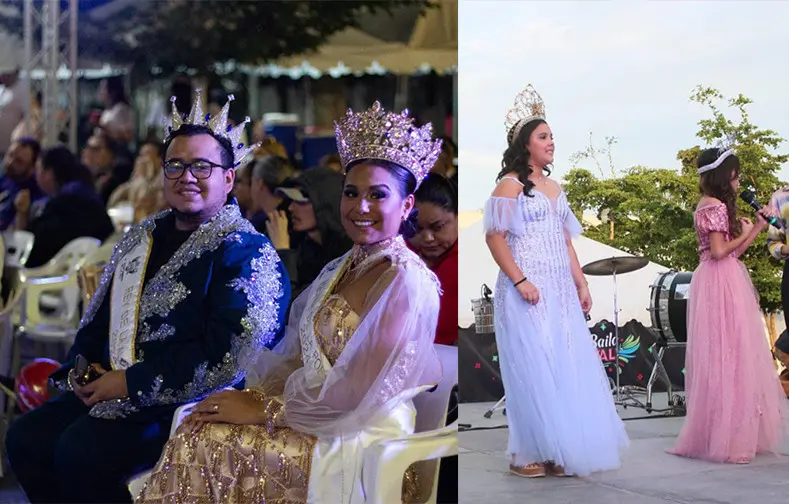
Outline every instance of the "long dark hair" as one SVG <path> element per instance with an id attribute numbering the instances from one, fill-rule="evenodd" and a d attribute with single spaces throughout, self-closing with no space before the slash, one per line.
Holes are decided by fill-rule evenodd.
<path id="1" fill-rule="evenodd" d="M 497 176 L 497 183 L 506 175 L 515 171 L 520 182 L 524 185 L 523 189 L 523 193 L 532 198 L 534 195 L 530 193 L 535 184 L 528 178 L 534 170 L 529 166 L 530 156 L 527 145 L 531 135 L 538 126 L 542 124 L 547 124 L 545 120 L 541 119 L 535 119 L 524 124 L 517 136 L 510 142 L 509 147 L 504 151 L 502 162 L 502 169 Z M 551 172 L 548 167 L 543 167 L 543 171 L 549 176 Z"/>
<path id="2" fill-rule="evenodd" d="M 731 185 L 732 180 L 740 174 L 740 162 L 737 156 L 733 154 L 725 159 L 717 168 L 705 172 L 700 175 L 699 186 L 700 193 L 717 199 L 726 204 L 729 223 L 730 234 L 734 237 L 739 236 L 741 232 L 741 225 L 736 214 L 736 206 L 737 196 Z M 696 168 L 714 163 L 718 158 L 721 152 L 716 148 L 712 148 L 702 151 L 699 155 L 696 162 Z"/>

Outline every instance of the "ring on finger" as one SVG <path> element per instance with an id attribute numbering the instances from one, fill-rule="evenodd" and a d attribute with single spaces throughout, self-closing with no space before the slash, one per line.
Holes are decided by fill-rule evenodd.
<path id="1" fill-rule="evenodd" d="M 215 404 L 212 406 L 212 410 L 214 413 L 218 413 L 219 409 L 219 405 L 217 404 Z"/>

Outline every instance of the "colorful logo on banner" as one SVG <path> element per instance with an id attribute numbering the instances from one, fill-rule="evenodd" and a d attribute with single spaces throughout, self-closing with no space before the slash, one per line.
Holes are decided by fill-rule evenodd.
<path id="1" fill-rule="evenodd" d="M 615 366 L 620 374 L 621 374 L 625 366 L 632 360 L 636 358 L 638 350 L 640 346 L 640 337 L 633 334 L 624 337 L 620 336 L 620 348 L 618 360 L 616 354 L 616 340 L 611 327 L 610 331 L 606 323 L 602 323 L 599 328 L 603 331 L 602 335 L 591 333 L 598 349 L 599 354 L 605 368 L 608 373 L 613 373 Z"/>

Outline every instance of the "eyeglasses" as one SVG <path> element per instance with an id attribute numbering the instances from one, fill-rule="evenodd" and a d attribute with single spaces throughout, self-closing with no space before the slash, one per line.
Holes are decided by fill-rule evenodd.
<path id="1" fill-rule="evenodd" d="M 192 163 L 185 163 L 179 160 L 171 160 L 163 164 L 164 175 L 167 179 L 174 180 L 181 178 L 188 169 L 193 176 L 197 179 L 202 180 L 206 179 L 210 177 L 214 168 L 226 169 L 224 166 L 205 160 L 198 160 Z"/>

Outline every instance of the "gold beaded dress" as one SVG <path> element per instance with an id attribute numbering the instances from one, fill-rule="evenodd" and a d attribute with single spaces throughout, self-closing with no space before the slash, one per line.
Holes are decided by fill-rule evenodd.
<path id="1" fill-rule="evenodd" d="M 365 500 L 362 482 L 363 449 L 376 441 L 413 433 L 415 414 L 411 398 L 440 381 L 441 368 L 432 344 L 439 310 L 439 287 L 437 279 L 399 236 L 366 250 L 357 245 L 344 256 L 328 264 L 312 285 L 293 304 L 288 332 L 278 347 L 259 358 L 249 369 L 248 383 L 257 382 L 248 392 L 256 395 L 268 418 L 264 425 L 207 424 L 195 433 L 183 425 L 169 442 L 137 502 L 147 504 L 172 503 L 362 504 Z M 385 260 L 390 264 L 365 295 L 364 309 L 358 314 L 334 288 L 348 274 L 360 275 L 369 267 Z M 406 483 L 403 498 L 409 502 L 413 496 Z M 283 386 L 276 376 L 283 376 L 283 369 L 289 370 Z M 298 366 L 289 366 L 297 358 Z"/>

